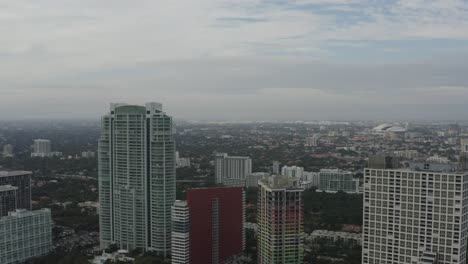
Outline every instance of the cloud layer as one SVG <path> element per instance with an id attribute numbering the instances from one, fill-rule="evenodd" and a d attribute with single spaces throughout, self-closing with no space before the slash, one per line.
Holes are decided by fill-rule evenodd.
<path id="1" fill-rule="evenodd" d="M 404 1 L 338 0 L 262 0 L 132 1 L 53 0 L 35 1 L 16 0 L 0 3 L 0 118 L 27 118 L 96 117 L 103 114 L 111 101 L 143 102 L 153 100 L 162 101 L 176 117 L 196 119 L 301 119 L 432 118 L 464 118 L 457 111 L 466 110 L 464 98 L 468 98 L 468 3 L 462 0 L 408 0 Z M 439 113 L 426 114 L 438 104 Z M 7 111 L 16 106 L 18 111 Z"/>

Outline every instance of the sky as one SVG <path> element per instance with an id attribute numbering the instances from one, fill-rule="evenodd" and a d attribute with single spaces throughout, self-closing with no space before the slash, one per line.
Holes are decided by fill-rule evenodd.
<path id="1" fill-rule="evenodd" d="M 178 119 L 195 120 L 316 120 L 383 119 L 468 120 L 468 1 L 456 0 L 190 0 L 183 1 L 165 0 L 99 0 L 0 0 L 0 119 L 98 118 L 108 112 L 110 102 L 123 102 L 139 104 L 149 101 L 162 102 L 166 112 Z"/>

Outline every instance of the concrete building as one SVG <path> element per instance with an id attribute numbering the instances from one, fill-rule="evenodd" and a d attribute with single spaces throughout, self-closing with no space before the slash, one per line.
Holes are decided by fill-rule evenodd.
<path id="1" fill-rule="evenodd" d="M 28 171 L 0 171 L 0 185 L 10 185 L 18 188 L 16 191 L 16 209 L 22 209 L 31 210 L 31 178 L 32 172 Z"/>
<path id="2" fill-rule="evenodd" d="M 352 172 L 337 170 L 339 169 L 322 169 L 319 173 L 320 181 L 319 190 L 327 192 L 335 192 L 342 191 L 348 193 L 359 193 L 359 179 L 354 179 Z"/>
<path id="3" fill-rule="evenodd" d="M 272 174 L 275 175 L 279 175 L 280 173 L 280 162 L 276 161 L 273 161 L 272 166 Z"/>
<path id="4" fill-rule="evenodd" d="M 301 179 L 303 175 L 304 169 L 303 167 L 291 166 L 283 166 L 281 171 L 281 175 L 296 178 Z"/>
<path id="5" fill-rule="evenodd" d="M 226 153 L 218 153 L 215 157 L 215 173 L 216 183 L 221 184 L 228 186 L 244 186 L 248 175 L 252 174 L 252 161 L 250 157 L 230 156 Z"/>
<path id="6" fill-rule="evenodd" d="M 316 135 L 314 135 L 310 137 L 306 137 L 306 141 L 305 146 L 308 147 L 314 147 L 318 145 L 317 143 L 318 141 L 318 136 Z"/>
<path id="7" fill-rule="evenodd" d="M 306 236 L 306 241 L 310 242 L 314 242 L 322 239 L 329 240 L 330 244 L 334 244 L 339 241 L 346 243 L 352 246 L 357 245 L 361 245 L 362 243 L 362 234 L 357 233 L 343 232 L 336 231 L 322 230 L 315 230 L 308 236 Z"/>
<path id="8" fill-rule="evenodd" d="M 394 168 L 390 169 L 374 168 L 365 169 L 364 178 L 363 245 L 362 258 L 363 264 L 382 264 L 397 263 L 420 264 L 426 263 L 451 264 L 466 264 L 466 256 L 468 225 L 468 174 L 461 172 L 434 171 L 438 166 L 424 166 L 422 170 L 412 170 L 408 168 Z"/>
<path id="9" fill-rule="evenodd" d="M 95 152 L 91 151 L 84 151 L 83 153 L 82 151 L 81 157 L 84 158 L 94 158 L 95 156 Z"/>
<path id="10" fill-rule="evenodd" d="M 123 104 L 111 104 L 110 113 L 102 118 L 102 124 L 98 150 L 98 162 L 100 209 L 100 240 L 102 248 L 106 248 L 110 245 L 115 243 L 122 249 L 130 251 L 137 248 L 153 251 L 160 255 L 167 256 L 171 249 L 171 208 L 175 200 L 175 145 L 172 118 L 162 111 L 162 105 L 158 103 L 148 103 L 144 106 Z"/>
<path id="11" fill-rule="evenodd" d="M 448 158 L 439 156 L 437 155 L 433 155 L 435 156 L 432 156 L 426 159 L 427 162 L 432 163 L 439 163 L 446 164 L 450 163 L 450 160 Z"/>
<path id="12" fill-rule="evenodd" d="M 299 264 L 303 263 L 304 250 L 303 239 L 303 212 L 303 199 L 302 197 L 303 189 L 298 187 L 299 179 L 285 176 L 275 176 L 262 180 L 259 184 L 258 207 L 257 205 L 258 231 L 258 264 Z"/>
<path id="13" fill-rule="evenodd" d="M 0 263 L 5 264 L 22 263 L 32 258 L 46 255 L 52 248 L 52 226 L 51 213 L 49 209 L 42 209 L 35 211 L 17 210 L 14 212 L 9 212 L 9 215 L 0 218 Z"/>
<path id="14" fill-rule="evenodd" d="M 319 187 L 320 183 L 320 174 L 317 172 L 308 172 L 304 171 L 302 175 L 302 179 L 300 179 L 304 182 L 310 182 L 311 185 L 317 187 Z"/>
<path id="15" fill-rule="evenodd" d="M 0 217 L 7 216 L 8 212 L 15 211 L 17 208 L 17 204 L 16 199 L 18 187 L 17 187 L 10 185 L 1 185 L 0 188 Z"/>
<path id="16" fill-rule="evenodd" d="M 401 151 L 394 151 L 394 155 L 397 157 L 401 157 L 400 158 L 412 160 L 413 159 L 418 158 L 419 154 L 417 150 L 403 150 Z"/>
<path id="17" fill-rule="evenodd" d="M 461 142 L 461 150 L 460 155 L 459 166 L 460 170 L 468 170 L 468 139 L 462 139 Z"/>
<path id="18" fill-rule="evenodd" d="M 258 187 L 258 182 L 261 180 L 270 176 L 270 174 L 265 172 L 255 172 L 251 174 L 247 177 L 246 186 L 247 187 Z"/>
<path id="19" fill-rule="evenodd" d="M 375 168 L 388 169 L 395 168 L 399 168 L 400 166 L 400 158 L 395 156 L 383 154 L 378 154 L 380 155 L 374 155 L 369 157 L 369 161 L 368 163 L 369 167 Z"/>
<path id="20" fill-rule="evenodd" d="M 217 264 L 222 263 L 242 253 L 245 247 L 245 241 L 243 224 L 245 220 L 245 196 L 242 187 L 229 187 L 225 188 L 211 188 L 191 189 L 187 191 L 187 201 L 176 201 L 172 209 L 173 232 L 172 233 L 172 264 Z"/>
<path id="21" fill-rule="evenodd" d="M 191 165 L 191 163 L 190 158 L 182 158 L 179 156 L 179 152 L 177 150 L 176 152 L 176 167 L 179 168 L 186 167 L 190 167 Z"/>
<path id="22" fill-rule="evenodd" d="M 176 200 L 172 209 L 171 218 L 172 222 L 171 259 L 172 264 L 190 264 L 190 231 L 189 210 L 186 201 Z"/>
<path id="23" fill-rule="evenodd" d="M 50 140 L 42 139 L 36 139 L 35 141 L 34 139 L 33 152 L 31 155 L 31 157 L 50 157 L 51 155 L 51 142 Z"/>
<path id="24" fill-rule="evenodd" d="M 13 146 L 9 144 L 3 146 L 3 156 L 6 157 L 13 157 Z"/>

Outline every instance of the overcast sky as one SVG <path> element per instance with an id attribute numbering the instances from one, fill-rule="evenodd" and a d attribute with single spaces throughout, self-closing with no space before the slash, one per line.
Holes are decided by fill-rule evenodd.
<path id="1" fill-rule="evenodd" d="M 287 119 L 291 120 L 344 119 L 468 119 L 468 1 L 458 0 L 269 0 L 151 0 L 147 1 L 109 0 L 0 0 L 0 119 L 67 118 L 97 118 L 106 113 L 110 102 L 143 103 L 147 101 L 160 101 L 167 112 L 179 119 L 256 120 Z"/>

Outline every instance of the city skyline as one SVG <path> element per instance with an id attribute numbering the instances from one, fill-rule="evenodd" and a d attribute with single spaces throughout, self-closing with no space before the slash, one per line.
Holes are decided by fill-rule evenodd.
<path id="1" fill-rule="evenodd" d="M 0 119 L 57 118 L 93 118 L 104 112 L 107 104 L 114 101 L 143 102 L 148 97 L 165 103 L 167 110 L 182 119 L 226 119 L 230 120 L 261 119 L 340 119 L 361 118 L 366 119 L 407 117 L 426 119 L 429 111 L 437 109 L 430 117 L 437 119 L 467 119 L 462 114 L 468 107 L 463 98 L 468 96 L 467 58 L 468 54 L 468 2 L 460 0 L 402 1 L 330 0 L 252 1 L 222 1 L 207 0 L 196 3 L 176 3 L 167 1 L 131 3 L 121 1 L 110 6 L 106 3 L 84 2 L 67 5 L 51 1 L 36 3 L 21 1 L 5 4 L 0 12 L 3 26 L 0 30 L 3 35 L 0 78 L 3 84 L 0 102 Z M 21 98 L 23 106 L 12 113 L 17 98 Z"/>

